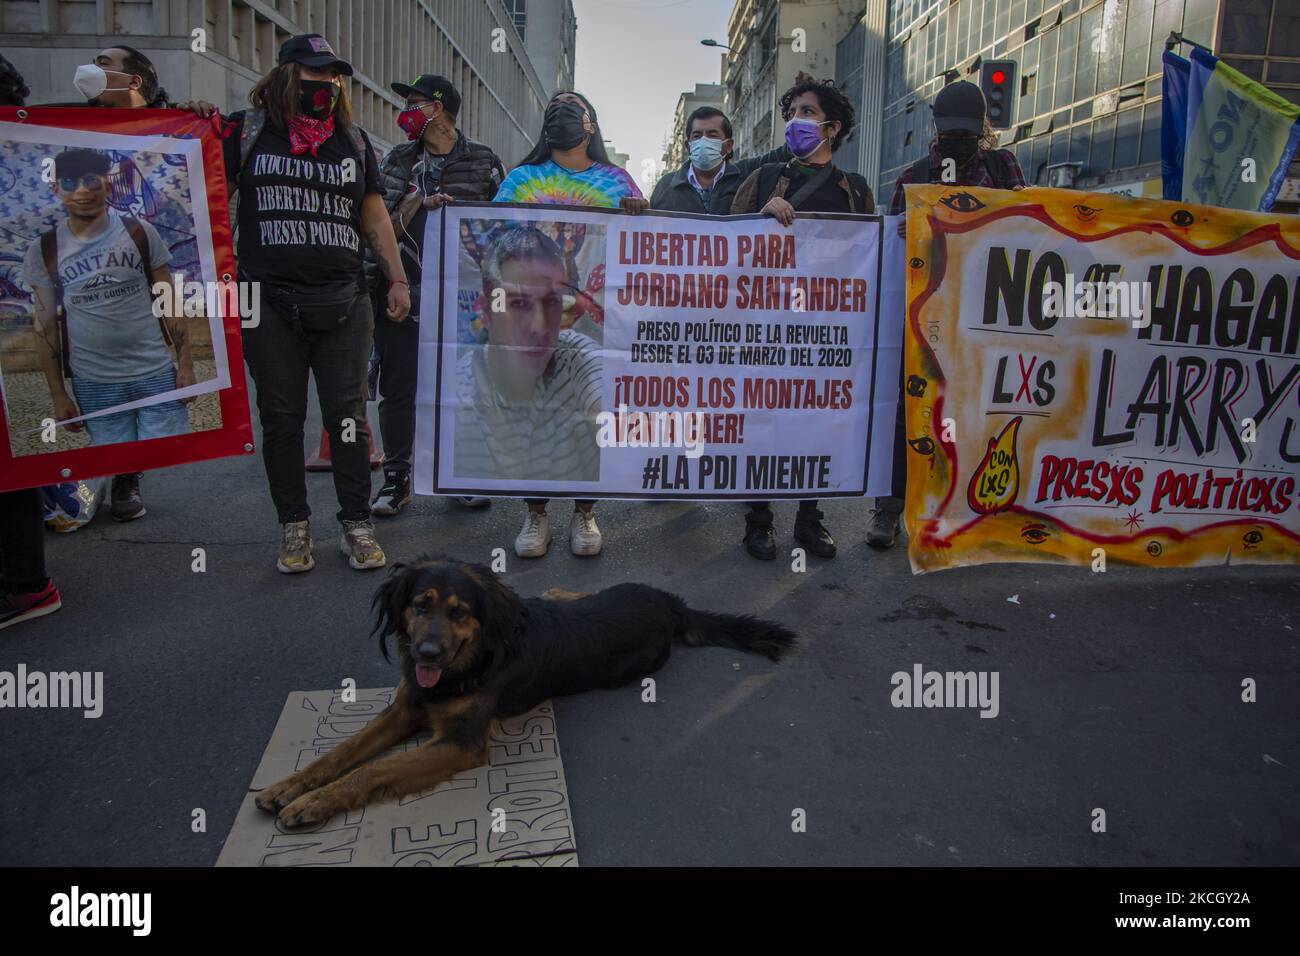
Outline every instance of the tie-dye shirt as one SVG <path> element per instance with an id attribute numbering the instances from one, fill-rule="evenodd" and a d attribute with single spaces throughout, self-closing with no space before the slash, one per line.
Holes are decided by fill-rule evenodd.
<path id="1" fill-rule="evenodd" d="M 551 160 L 540 164 L 518 166 L 507 175 L 494 198 L 494 202 L 534 203 L 605 207 L 616 208 L 624 197 L 642 198 L 642 194 L 633 179 L 624 169 L 606 164 L 596 163 L 580 173 L 568 170 Z"/>

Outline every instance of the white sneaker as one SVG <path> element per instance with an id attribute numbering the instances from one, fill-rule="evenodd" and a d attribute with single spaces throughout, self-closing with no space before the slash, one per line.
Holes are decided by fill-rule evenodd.
<path id="1" fill-rule="evenodd" d="M 548 551 L 552 538 L 548 515 L 544 512 L 535 512 L 529 509 L 526 513 L 524 525 L 515 542 L 514 547 L 517 556 L 525 558 L 543 557 Z"/>
<path id="2" fill-rule="evenodd" d="M 473 509 L 484 508 L 491 504 L 491 499 L 487 497 L 475 496 L 457 496 L 454 500 L 464 507 Z"/>
<path id="3" fill-rule="evenodd" d="M 594 515 L 594 511 L 575 510 L 570 527 L 570 545 L 572 553 L 577 556 L 594 556 L 601 552 L 603 545 L 603 538 Z"/>

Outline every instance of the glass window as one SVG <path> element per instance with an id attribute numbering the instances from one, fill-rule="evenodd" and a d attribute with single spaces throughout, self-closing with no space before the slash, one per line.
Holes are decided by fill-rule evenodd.
<path id="1" fill-rule="evenodd" d="M 1257 81 L 1262 81 L 1262 77 L 1264 62 L 1263 60 L 1250 60 L 1224 57 L 1222 62 L 1228 65 L 1249 77 Z"/>
<path id="2" fill-rule="evenodd" d="M 1036 103 L 1038 112 L 1047 112 L 1054 108 L 1055 66 L 1059 30 L 1054 29 L 1041 36 L 1039 52 L 1040 65 L 1039 74 L 1039 94 Z"/>
<path id="3" fill-rule="evenodd" d="M 1016 150 L 1017 160 L 1023 171 L 1030 169 L 1032 145 L 1030 141 L 1022 141 L 1016 145 Z M 1033 184 L 1031 179 L 1030 184 Z"/>
<path id="4" fill-rule="evenodd" d="M 1142 127 L 1142 136 L 1139 160 L 1140 164 L 1155 163 L 1161 161 L 1161 105 L 1158 103 L 1149 105 L 1145 109 L 1145 115 Z"/>
<path id="5" fill-rule="evenodd" d="M 1118 115 L 1115 136 L 1115 153 L 1113 163 L 1114 168 L 1119 169 L 1136 165 L 1138 160 L 1139 138 L 1142 119 L 1142 110 L 1138 108 L 1121 111 Z"/>
<path id="6" fill-rule="evenodd" d="M 1089 150 L 1091 138 L 1089 122 L 1074 126 L 1070 131 L 1069 161 L 1081 163 L 1081 174 L 1088 171 Z"/>
<path id="7" fill-rule="evenodd" d="M 1275 56 L 1300 56 L 1300 7 L 1293 2 L 1277 3 L 1274 14 L 1272 32 L 1270 38 L 1270 53 Z"/>
<path id="8" fill-rule="evenodd" d="M 1125 34 L 1123 70 L 1121 76 L 1121 86 L 1139 80 L 1146 76 L 1150 47 L 1154 0 L 1130 0 Z"/>
<path id="9" fill-rule="evenodd" d="M 959 40 L 958 62 L 964 62 L 972 52 L 972 43 L 970 33 L 971 11 L 975 4 L 970 2 L 959 4 L 957 9 Z"/>
<path id="10" fill-rule="evenodd" d="M 1030 183 L 1038 183 L 1047 160 L 1049 136 L 1038 136 L 1031 141 L 1033 145 L 1029 168 L 1024 170 L 1026 176 L 1030 177 Z"/>
<path id="11" fill-rule="evenodd" d="M 1111 161 L 1111 154 L 1114 137 L 1115 117 L 1112 113 L 1094 121 L 1093 126 L 1089 165 L 1090 172 L 1095 175 L 1106 173 L 1112 168 Z"/>
<path id="12" fill-rule="evenodd" d="M 1068 160 L 1069 130 L 1058 130 L 1051 135 L 1050 145 L 1049 164 L 1057 164 Z"/>
<path id="13" fill-rule="evenodd" d="M 1182 32 L 1184 37 L 1206 45 L 1212 45 L 1217 24 L 1218 0 L 1186 0 L 1184 12 Z"/>
<path id="14" fill-rule="evenodd" d="M 1274 60 L 1269 62 L 1268 71 L 1268 80 L 1272 83 L 1300 83 L 1300 62 L 1285 62 Z M 1260 79 L 1257 75 L 1254 79 Z"/>
<path id="15" fill-rule="evenodd" d="M 1096 6 L 1084 14 L 1080 19 L 1076 73 L 1075 80 L 1075 99 L 1091 97 L 1096 91 L 1095 85 L 1097 65 L 1097 46 L 1099 41 L 1102 6 Z"/>
<path id="16" fill-rule="evenodd" d="M 1027 22 L 1040 16 L 1044 7 L 1044 0 L 1027 0 L 1025 15 L 1025 21 Z"/>
<path id="17" fill-rule="evenodd" d="M 1008 32 L 1019 30 L 1025 22 L 1026 18 L 1026 4 L 1025 0 L 1012 0 L 1010 7 L 1010 15 L 1008 25 Z"/>
<path id="18" fill-rule="evenodd" d="M 1056 69 L 1056 90 L 1053 104 L 1058 108 L 1071 104 L 1074 100 L 1075 53 L 1078 45 L 1079 19 L 1068 20 L 1058 31 L 1060 35 Z"/>
<path id="19" fill-rule="evenodd" d="M 1111 89 L 1119 85 L 1120 67 L 1122 56 L 1122 43 L 1124 32 L 1124 18 L 1119 15 L 1112 17 L 1103 15 L 1098 38 L 1098 61 L 1096 91 L 1101 92 Z"/>
<path id="20" fill-rule="evenodd" d="M 978 15 L 980 20 L 980 44 L 979 49 L 982 50 L 991 45 L 994 39 L 994 29 L 995 23 L 992 9 L 988 9 L 992 5 L 986 0 L 985 9 Z"/>
<path id="21" fill-rule="evenodd" d="M 1037 112 L 1036 99 L 1039 86 L 1038 63 L 1038 49 L 1039 39 L 1035 38 L 1024 45 L 1020 55 L 1021 87 L 1024 92 L 1020 100 L 1017 116 L 1023 120 L 1033 117 Z"/>
<path id="22" fill-rule="evenodd" d="M 1092 101 L 1089 101 L 1073 108 L 1071 120 L 1076 122 L 1090 118 L 1092 114 Z"/>
<path id="23" fill-rule="evenodd" d="M 996 18 L 996 24 L 994 34 L 996 40 L 1000 41 L 1006 38 L 1009 28 L 1009 17 L 1011 5 L 1011 0 L 998 0 Z"/>
<path id="24" fill-rule="evenodd" d="M 1269 23 L 1270 0 L 1233 0 L 1225 5 L 1220 53 L 1242 53 L 1265 54 Z"/>
<path id="25" fill-rule="evenodd" d="M 1164 49 L 1164 42 L 1171 31 L 1177 31 L 1181 22 L 1182 4 L 1181 0 L 1157 0 L 1155 8 L 1152 32 L 1152 41 L 1149 54 L 1148 75 L 1162 72 L 1163 67 L 1162 56 Z"/>

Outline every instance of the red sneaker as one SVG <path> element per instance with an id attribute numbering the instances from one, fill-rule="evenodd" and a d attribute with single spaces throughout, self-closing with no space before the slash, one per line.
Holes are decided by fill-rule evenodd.
<path id="1" fill-rule="evenodd" d="M 0 595 L 0 629 L 53 613 L 61 608 L 60 594 L 52 579 L 47 579 L 46 585 L 38 591 L 7 591 Z"/>

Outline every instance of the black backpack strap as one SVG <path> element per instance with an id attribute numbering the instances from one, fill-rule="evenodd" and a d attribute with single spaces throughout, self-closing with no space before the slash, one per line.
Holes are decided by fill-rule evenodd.
<path id="1" fill-rule="evenodd" d="M 1011 185 L 1011 176 L 1004 151 L 999 149 L 985 151 L 984 156 L 985 165 L 993 182 L 995 188 L 1008 189 Z"/>
<path id="2" fill-rule="evenodd" d="M 261 108 L 244 111 L 241 124 L 239 148 L 239 165 L 235 180 L 238 184 L 240 174 L 247 163 L 251 155 L 256 142 L 265 126 L 267 117 L 266 110 Z"/>
<path id="3" fill-rule="evenodd" d="M 41 234 L 40 240 L 43 263 L 48 275 L 54 284 L 56 321 L 59 332 L 62 370 L 65 377 L 71 380 L 70 354 L 67 323 L 63 297 L 63 282 L 58 269 L 57 226 Z"/>
<path id="4" fill-rule="evenodd" d="M 138 252 L 146 280 L 148 293 L 152 303 L 154 276 L 148 238 L 143 226 L 137 218 L 125 216 L 121 219 Z M 174 344 L 171 334 L 163 317 L 159 316 L 158 321 L 165 343 L 171 348 Z"/>

